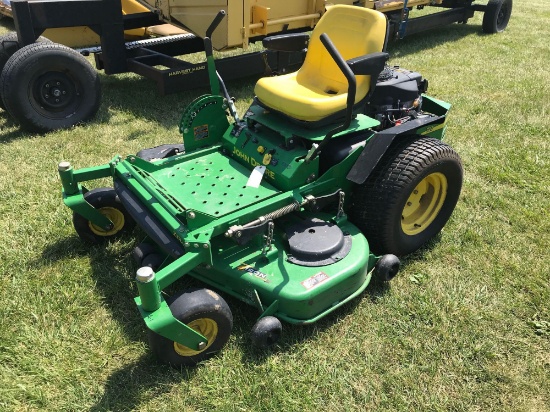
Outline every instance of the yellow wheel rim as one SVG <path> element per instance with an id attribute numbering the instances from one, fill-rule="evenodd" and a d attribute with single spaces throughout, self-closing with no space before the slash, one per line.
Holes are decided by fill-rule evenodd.
<path id="1" fill-rule="evenodd" d="M 99 212 L 108 218 L 113 224 L 113 228 L 107 231 L 104 229 L 90 222 L 89 223 L 90 230 L 96 235 L 101 236 L 112 236 L 119 232 L 124 226 L 125 221 L 124 214 L 119 210 L 115 208 L 111 207 L 104 207 L 99 209 Z"/>
<path id="2" fill-rule="evenodd" d="M 448 186 L 447 179 L 442 173 L 432 173 L 424 178 L 415 188 L 410 195 L 403 209 L 402 214 L 401 226 L 404 233 L 412 236 L 420 233 L 427 229 L 439 213 L 444 203 L 447 193 Z"/>
<path id="3" fill-rule="evenodd" d="M 209 318 L 202 318 L 192 321 L 186 325 L 198 332 L 207 338 L 208 342 L 205 348 L 201 350 L 197 351 L 176 342 L 174 342 L 174 350 L 181 356 L 193 356 L 205 351 L 212 345 L 216 338 L 218 333 L 218 327 L 217 323 L 213 320 Z"/>

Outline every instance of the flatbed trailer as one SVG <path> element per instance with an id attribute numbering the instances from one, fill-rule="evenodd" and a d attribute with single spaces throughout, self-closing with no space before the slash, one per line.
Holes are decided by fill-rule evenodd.
<path id="1" fill-rule="evenodd" d="M 17 66 L 28 64 L 37 57 L 23 56 L 22 50 L 33 46 L 47 30 L 76 27 L 86 27 L 99 37 L 100 45 L 76 50 L 83 55 L 94 54 L 96 68 L 110 74 L 133 72 L 156 81 L 158 90 L 161 95 L 208 85 L 208 76 L 205 63 L 194 63 L 178 57 L 205 50 L 201 39 L 207 34 L 209 24 L 220 9 L 226 10 L 228 16 L 213 35 L 212 42 L 215 49 L 224 50 L 240 47 L 247 49 L 249 44 L 272 34 L 311 31 L 326 9 L 335 4 L 346 4 L 378 10 L 388 16 L 389 38 L 398 39 L 440 26 L 456 23 L 465 23 L 477 12 L 484 12 L 483 32 L 494 33 L 504 30 L 509 20 L 512 8 L 512 0 L 490 0 L 485 4 L 478 4 L 473 0 L 344 0 L 336 1 L 314 0 L 214 0 L 198 7 L 196 1 L 180 0 L 161 2 L 154 0 L 139 0 L 143 11 L 124 13 L 120 0 L 13 0 L 10 4 L 17 35 L 16 45 L 9 47 L 0 37 L 0 103 L 22 126 L 31 131 L 43 132 L 72 126 L 92 118 L 99 106 L 98 79 L 81 80 L 81 85 L 74 76 L 64 76 L 59 83 L 67 86 L 58 93 L 65 93 L 52 105 L 47 91 L 36 91 L 41 86 L 21 79 Z M 217 68 L 223 78 L 228 80 L 262 74 L 283 73 L 297 69 L 302 62 L 305 50 L 295 52 L 261 51 L 217 60 Z M 184 29 L 189 33 L 126 42 L 125 32 L 166 23 Z M 409 19 L 413 7 L 422 8 L 426 7 L 437 8 L 437 12 Z M 62 51 L 76 71 L 89 62 Z M 12 103 L 6 100 L 27 98 L 22 91 L 34 88 L 34 101 Z M 46 46 L 42 45 L 35 50 L 49 56 L 56 54 L 54 45 Z M 46 64 L 34 78 L 43 78 L 43 74 L 60 70 Z M 71 90 L 71 99 L 62 99 Z"/>

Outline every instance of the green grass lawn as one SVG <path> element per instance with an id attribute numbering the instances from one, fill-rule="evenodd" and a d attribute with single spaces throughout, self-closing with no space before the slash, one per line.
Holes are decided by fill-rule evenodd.
<path id="1" fill-rule="evenodd" d="M 482 35 L 480 13 L 466 25 L 455 25 L 390 44 L 391 63 L 422 73 L 430 82 L 429 95 L 453 103 L 446 139 L 464 159 L 465 180 L 459 204 L 446 228 L 428 247 L 406 258 L 400 275 L 387 287 L 371 284 L 362 297 L 311 327 L 284 326 L 284 336 L 274 349 L 263 352 L 251 348 L 247 335 L 256 318 L 248 306 L 228 298 L 236 322 L 232 336 L 224 351 L 196 368 L 177 370 L 159 364 L 148 349 L 145 326 L 132 300 L 137 292 L 133 279 L 135 268 L 129 254 L 140 238 L 128 238 L 101 248 L 88 248 L 79 241 L 73 229 L 70 210 L 63 205 L 57 163 L 69 159 L 77 168 L 107 163 L 113 155 L 135 153 L 141 148 L 181 141 L 177 128 L 182 109 L 204 89 L 160 98 L 153 83 L 131 74 L 109 77 L 101 74 L 103 98 L 99 113 L 89 125 L 39 136 L 22 132 L 2 110 L 0 116 L 0 411 L 53 410 L 307 411 L 426 410 L 478 411 L 550 411 L 550 70 L 550 13 L 546 0 L 515 0 L 512 18 L 505 32 L 495 35 Z M 228 84 L 242 114 L 252 96 L 254 79 Z M 0 33 L 12 29 L 8 21 L 2 19 Z"/>

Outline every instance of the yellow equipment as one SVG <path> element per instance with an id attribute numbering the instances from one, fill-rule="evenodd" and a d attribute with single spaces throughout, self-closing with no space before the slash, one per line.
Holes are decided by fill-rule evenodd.
<path id="1" fill-rule="evenodd" d="M 87 26 L 73 26 L 75 27 L 52 28 L 46 29 L 42 35 L 54 42 L 75 48 L 80 48 L 88 46 L 95 46 L 100 44 L 100 36 Z M 128 41 L 151 37 L 162 36 L 175 35 L 187 33 L 184 29 L 168 24 L 138 28 L 125 31 L 125 39 Z M 150 9 L 135 0 L 121 0 L 122 10 L 123 15 L 138 13 L 149 13 Z M 0 0 L 0 17 L 4 16 L 13 17 L 9 0 Z"/>

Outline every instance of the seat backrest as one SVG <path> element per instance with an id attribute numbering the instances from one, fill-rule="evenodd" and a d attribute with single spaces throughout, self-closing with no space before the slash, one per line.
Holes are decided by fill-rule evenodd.
<path id="1" fill-rule="evenodd" d="M 312 34 L 304 63 L 297 74 L 297 81 L 302 84 L 307 84 L 330 94 L 338 94 L 347 93 L 349 83 L 320 40 L 321 34 L 326 33 L 345 60 L 375 52 L 380 52 L 384 50 L 386 44 L 387 26 L 387 21 L 384 15 L 376 11 L 356 6 L 338 5 L 329 8 L 317 24 Z M 360 101 L 369 91 L 370 83 L 370 76 L 357 76 L 357 95 L 356 102 Z"/>

